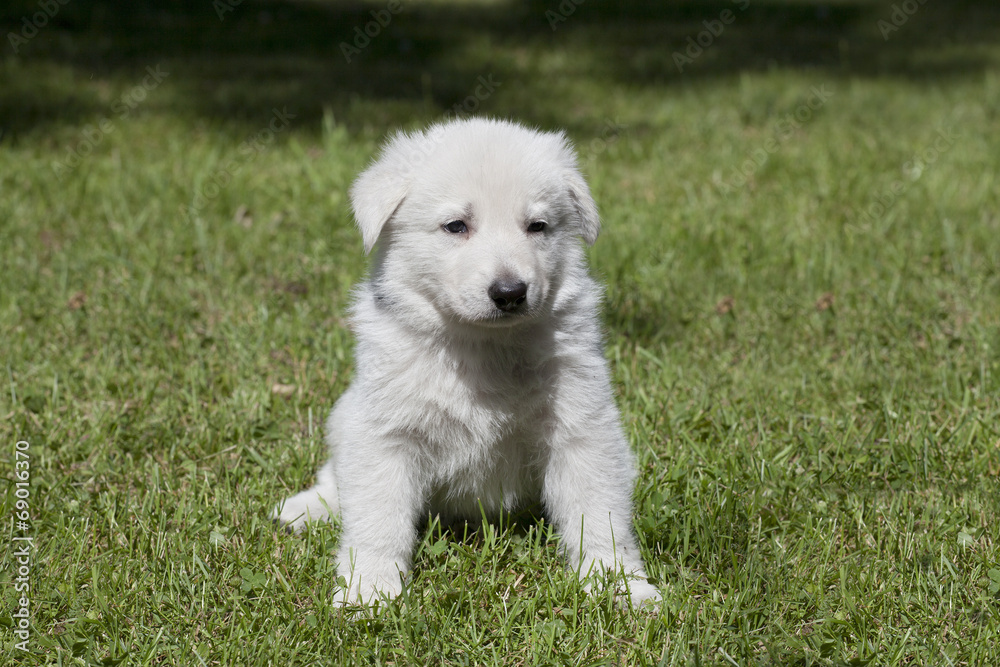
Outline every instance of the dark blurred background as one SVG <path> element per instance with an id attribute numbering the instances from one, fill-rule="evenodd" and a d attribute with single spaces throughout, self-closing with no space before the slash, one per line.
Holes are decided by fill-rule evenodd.
<path id="1" fill-rule="evenodd" d="M 321 117 L 325 109 L 345 126 L 397 124 L 414 115 L 434 116 L 445 112 L 473 92 L 480 76 L 491 76 L 505 87 L 503 97 L 488 111 L 544 124 L 574 125 L 573 100 L 551 99 L 561 77 L 580 77 L 605 85 L 669 88 L 774 68 L 822 70 L 825 77 L 898 77 L 932 85 L 935 81 L 980 74 L 988 62 L 976 53 L 1000 40 L 1000 2 L 931 0 L 900 2 L 853 0 L 824 2 L 759 0 L 709 1 L 587 0 L 576 6 L 569 0 L 491 2 L 401 1 L 401 10 L 357 53 L 344 54 L 344 44 L 357 49 L 357 29 L 374 20 L 371 12 L 388 12 L 389 2 L 292 2 L 285 0 L 119 0 L 8 0 L 0 11 L 0 125 L 8 138 L 56 122 L 76 123 L 108 109 L 100 91 L 74 85 L 95 80 L 136 82 L 148 67 L 160 63 L 183 92 L 169 102 L 178 112 L 229 119 L 258 118 L 275 107 L 292 109 L 302 121 Z M 736 20 L 681 73 L 674 56 L 727 9 Z M 26 21 L 42 18 L 48 12 L 38 33 L 23 43 L 16 38 L 32 32 Z M 906 17 L 905 29 L 887 32 L 894 14 Z"/>

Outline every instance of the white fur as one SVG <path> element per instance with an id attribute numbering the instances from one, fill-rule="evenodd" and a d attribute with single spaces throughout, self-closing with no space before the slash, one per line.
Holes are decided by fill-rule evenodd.
<path id="1" fill-rule="evenodd" d="M 396 135 L 352 187 L 352 204 L 367 249 L 377 248 L 370 279 L 358 286 L 351 316 L 357 339 L 355 379 L 334 407 L 326 426 L 331 456 L 318 473 L 316 486 L 285 500 L 274 515 L 295 530 L 340 511 L 343 526 L 338 570 L 350 583 L 337 600 L 351 603 L 400 594 L 417 536 L 417 522 L 429 512 L 448 519 L 500 513 L 539 499 L 558 531 L 569 562 L 585 576 L 597 567 L 626 572 L 632 603 L 660 599 L 657 589 L 647 581 L 629 519 L 634 466 L 613 399 L 598 318 L 600 289 L 588 275 L 578 237 L 594 243 L 600 224 L 596 207 L 564 135 L 532 131 L 509 122 L 471 119 L 433 126 L 423 133 Z M 516 313 L 502 311 L 487 292 L 497 280 L 520 280 L 528 286 L 525 302 Z M 455 220 L 465 221 L 469 232 L 455 235 L 442 227 Z M 534 220 L 547 222 L 544 232 L 526 230 Z"/>

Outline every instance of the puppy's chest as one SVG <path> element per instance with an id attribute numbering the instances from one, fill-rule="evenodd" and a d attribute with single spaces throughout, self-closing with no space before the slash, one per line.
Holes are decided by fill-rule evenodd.
<path id="1" fill-rule="evenodd" d="M 452 368 L 451 386 L 449 391 L 436 395 L 436 408 L 445 422 L 451 421 L 467 430 L 470 442 L 486 446 L 510 439 L 531 438 L 538 433 L 545 418 L 550 377 L 540 369 L 529 367 L 515 360 L 508 365 L 497 363 L 480 366 L 461 366 Z"/>
<path id="2" fill-rule="evenodd" d="M 400 416 L 436 458 L 478 458 L 509 455 L 507 450 L 524 442 L 536 442 L 542 437 L 555 377 L 549 364 L 514 354 L 477 354 L 473 351 L 465 355 L 443 353 L 430 357 L 409 360 L 396 378 L 409 386 L 396 388 L 397 396 L 409 397 L 399 403 L 406 406 Z"/>
<path id="3" fill-rule="evenodd" d="M 515 365 L 507 368 L 475 369 L 457 369 L 452 378 L 449 391 L 429 399 L 422 435 L 426 457 L 424 461 L 435 489 L 435 499 L 431 502 L 435 510 L 458 515 L 474 515 L 478 506 L 492 513 L 503 507 L 511 509 L 532 487 L 538 471 L 547 457 L 545 430 L 549 413 L 548 405 L 549 387 L 546 373 L 524 366 Z"/>

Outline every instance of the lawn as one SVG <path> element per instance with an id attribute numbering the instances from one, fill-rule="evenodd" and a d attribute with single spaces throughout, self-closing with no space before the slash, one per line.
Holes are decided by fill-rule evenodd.
<path id="1" fill-rule="evenodd" d="M 3 664 L 116 665 L 544 665 L 1000 665 L 1000 8 L 993 2 L 829 0 L 475 2 L 439 0 L 387 2 L 13 0 L 0 9 L 0 368 Z M 322 420 L 352 376 L 352 339 L 345 320 L 351 285 L 365 275 L 366 262 L 345 193 L 387 132 L 474 112 L 565 130 L 576 143 L 605 222 L 600 240 L 588 252 L 594 273 L 606 286 L 607 351 L 627 432 L 640 464 L 633 516 L 648 568 L 665 597 L 655 615 L 582 592 L 544 518 L 501 522 L 468 534 L 427 526 L 405 595 L 370 618 L 348 618 L 332 605 L 337 525 L 315 526 L 299 537 L 276 530 L 267 517 L 275 502 L 307 486 L 323 457 Z"/>

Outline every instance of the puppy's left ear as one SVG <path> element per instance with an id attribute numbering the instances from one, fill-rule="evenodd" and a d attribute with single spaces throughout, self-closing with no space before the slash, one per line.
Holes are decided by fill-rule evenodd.
<path id="1" fill-rule="evenodd" d="M 589 246 L 596 242 L 601 226 L 599 213 L 595 202 L 592 196 L 588 185 L 579 170 L 574 166 L 568 170 L 567 181 L 571 201 L 579 220 L 581 236 Z"/>
<path id="2" fill-rule="evenodd" d="M 418 138 L 400 132 L 384 146 L 377 160 L 357 178 L 350 190 L 351 201 L 355 219 L 362 236 L 365 254 L 369 253 L 375 244 L 384 226 L 392 217 L 408 194 L 411 171 L 410 166 L 413 161 L 407 147 L 416 144 Z"/>
<path id="3" fill-rule="evenodd" d="M 579 168 L 577 155 L 565 133 L 560 132 L 552 135 L 558 143 L 558 149 L 565 175 L 565 182 L 568 189 L 572 211 L 576 216 L 578 221 L 580 234 L 588 245 L 593 245 L 597 239 L 601 226 L 599 213 L 589 187 Z"/>

